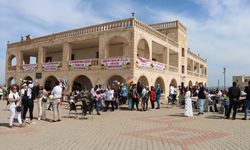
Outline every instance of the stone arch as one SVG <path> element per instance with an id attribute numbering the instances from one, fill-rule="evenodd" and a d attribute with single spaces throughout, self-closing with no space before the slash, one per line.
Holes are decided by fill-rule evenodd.
<path id="1" fill-rule="evenodd" d="M 111 37 L 107 43 L 106 48 L 107 46 L 107 51 L 108 57 L 122 57 L 120 56 L 128 55 L 129 44 L 128 40 L 124 37 L 119 35 L 114 35 L 116 36 Z"/>
<path id="2" fill-rule="evenodd" d="M 137 48 L 137 56 L 144 57 L 142 58 L 150 59 L 150 51 L 148 41 L 147 43 L 146 39 L 141 39 L 138 41 Z"/>
<path id="3" fill-rule="evenodd" d="M 8 66 L 16 66 L 17 64 L 16 56 L 14 55 L 10 55 L 8 59 Z"/>
<path id="4" fill-rule="evenodd" d="M 162 77 L 158 77 L 155 82 L 155 87 L 157 87 L 157 83 L 158 85 L 159 83 L 162 90 L 164 94 L 165 92 L 165 85 L 164 81 Z"/>
<path id="5" fill-rule="evenodd" d="M 75 77 L 72 82 L 72 91 L 77 90 L 81 90 L 85 88 L 85 89 L 90 90 L 92 90 L 90 89 L 94 86 L 93 85 L 90 79 L 91 78 L 86 77 L 88 76 L 83 75 L 79 75 Z"/>
<path id="6" fill-rule="evenodd" d="M 177 83 L 176 79 L 173 78 L 170 83 L 171 84 L 175 87 L 177 87 Z"/>
<path id="7" fill-rule="evenodd" d="M 48 91 L 52 91 L 53 87 L 55 86 L 55 82 L 58 81 L 59 82 L 58 78 L 54 77 L 56 76 L 50 75 L 52 76 L 49 76 L 45 79 L 44 84 L 44 88 Z"/>
<path id="8" fill-rule="evenodd" d="M 192 87 L 193 85 L 192 81 L 190 80 L 188 84 L 189 87 Z"/>
<path id="9" fill-rule="evenodd" d="M 139 82 L 144 86 L 148 86 L 149 84 L 149 82 L 146 76 L 142 75 L 143 76 L 140 76 L 137 82 Z"/>
<path id="10" fill-rule="evenodd" d="M 111 76 L 108 80 L 107 84 L 110 85 L 118 86 L 125 81 L 126 81 L 122 76 L 118 75 L 115 75 Z"/>
<path id="11" fill-rule="evenodd" d="M 16 81 L 14 77 L 9 77 L 7 81 L 7 87 L 11 87 L 9 86 L 16 84 Z"/>

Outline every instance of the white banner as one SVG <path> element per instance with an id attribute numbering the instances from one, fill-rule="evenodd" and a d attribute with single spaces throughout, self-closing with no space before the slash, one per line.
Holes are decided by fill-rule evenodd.
<path id="1" fill-rule="evenodd" d="M 61 62 L 51 62 L 43 64 L 44 70 L 45 71 L 56 71 L 58 68 Z"/>
<path id="2" fill-rule="evenodd" d="M 136 61 L 137 67 L 146 69 L 150 68 L 152 63 L 151 62 L 149 59 L 144 58 L 137 56 L 137 60 Z"/>
<path id="3" fill-rule="evenodd" d="M 35 70 L 37 66 L 37 64 L 25 64 L 27 65 L 23 65 L 23 69 L 26 71 L 35 71 Z"/>
<path id="4" fill-rule="evenodd" d="M 91 59 L 87 59 L 85 60 L 72 60 L 69 62 L 69 66 L 70 65 L 72 69 L 78 70 L 83 69 L 89 69 L 87 68 L 91 66 Z"/>
<path id="5" fill-rule="evenodd" d="M 129 68 L 130 66 L 130 58 L 111 58 L 107 59 L 102 59 L 101 62 L 101 69 L 122 69 Z"/>
<path id="6" fill-rule="evenodd" d="M 152 63 L 155 70 L 158 71 L 165 71 L 166 69 L 166 65 L 162 63 L 158 62 L 154 62 L 154 60 Z"/>

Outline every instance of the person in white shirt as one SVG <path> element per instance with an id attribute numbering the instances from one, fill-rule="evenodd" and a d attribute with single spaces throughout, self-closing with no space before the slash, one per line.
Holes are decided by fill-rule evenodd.
<path id="1" fill-rule="evenodd" d="M 114 102 L 113 104 L 114 96 L 114 91 L 111 87 L 110 85 L 107 86 L 106 95 L 106 106 L 104 111 L 106 112 L 109 106 L 110 103 L 112 107 L 112 111 L 114 111 Z"/>
<path id="2" fill-rule="evenodd" d="M 193 117 L 192 102 L 191 96 L 191 92 L 188 86 L 187 86 L 185 90 L 185 114 L 184 115 L 188 117 Z"/>
<path id="3" fill-rule="evenodd" d="M 0 100 L 2 100 L 3 92 L 2 87 L 0 87 Z"/>
<path id="4" fill-rule="evenodd" d="M 53 112 L 53 122 L 60 121 L 61 121 L 61 115 L 60 106 L 60 102 L 62 95 L 62 87 L 60 86 L 58 81 L 56 81 L 55 84 L 56 85 L 53 89 L 51 93 L 51 94 L 53 97 L 53 109 L 54 107 Z"/>
<path id="5" fill-rule="evenodd" d="M 18 93 L 17 91 L 17 87 L 14 85 L 12 88 L 8 97 L 10 114 L 9 121 L 9 128 L 13 128 L 13 120 L 16 114 L 17 116 L 17 118 L 19 123 L 19 127 L 22 127 L 23 125 L 21 117 L 21 110 L 19 109 L 18 111 L 16 108 L 18 105 L 20 108 L 21 103 L 21 98 L 20 98 Z"/>

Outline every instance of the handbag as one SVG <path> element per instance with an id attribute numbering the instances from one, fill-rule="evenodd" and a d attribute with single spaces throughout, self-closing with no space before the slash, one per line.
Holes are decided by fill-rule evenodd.
<path id="1" fill-rule="evenodd" d="M 45 97 L 43 97 L 42 100 L 42 102 L 46 103 L 47 102 L 47 98 Z"/>
<path id="2" fill-rule="evenodd" d="M 17 112 L 21 112 L 21 106 L 16 106 L 16 108 L 15 108 Z"/>

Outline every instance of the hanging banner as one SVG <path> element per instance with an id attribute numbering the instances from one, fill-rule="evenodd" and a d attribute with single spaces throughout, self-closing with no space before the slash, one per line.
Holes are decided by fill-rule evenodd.
<path id="1" fill-rule="evenodd" d="M 150 60 L 142 57 L 137 56 L 137 60 L 136 61 L 137 67 L 147 69 L 151 67 L 151 63 L 152 64 Z"/>
<path id="2" fill-rule="evenodd" d="M 31 72 L 36 70 L 37 64 L 25 64 L 27 65 L 23 65 L 23 69 L 28 72 Z"/>
<path id="3" fill-rule="evenodd" d="M 130 58 L 111 58 L 107 59 L 102 59 L 101 62 L 101 69 L 122 69 L 129 68 L 130 66 Z"/>
<path id="4" fill-rule="evenodd" d="M 157 71 L 165 71 L 166 69 L 166 65 L 162 63 L 153 61 L 152 64 L 153 64 L 153 68 Z"/>
<path id="5" fill-rule="evenodd" d="M 71 67 L 71 69 L 78 70 L 85 69 L 89 69 L 87 68 L 91 67 L 91 59 L 88 59 L 84 60 L 71 60 L 69 63 L 69 64 Z"/>
<path id="6" fill-rule="evenodd" d="M 56 71 L 60 65 L 61 62 L 51 62 L 43 64 L 44 70 L 45 71 Z"/>

